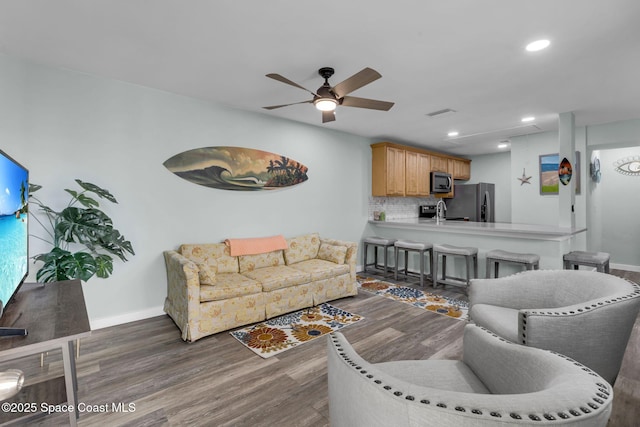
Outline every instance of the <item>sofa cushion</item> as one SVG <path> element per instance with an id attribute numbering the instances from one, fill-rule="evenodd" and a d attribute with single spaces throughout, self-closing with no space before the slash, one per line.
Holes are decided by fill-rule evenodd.
<path id="1" fill-rule="evenodd" d="M 223 300 L 251 294 L 261 293 L 262 289 L 261 284 L 238 273 L 223 273 L 216 276 L 216 282 L 212 285 L 205 285 L 201 284 L 200 289 L 200 302 Z"/>
<path id="2" fill-rule="evenodd" d="M 201 285 L 214 285 L 216 281 L 217 265 L 208 264 L 204 263 L 197 264 L 198 268 L 199 280 Z"/>
<path id="3" fill-rule="evenodd" d="M 330 261 L 337 264 L 344 264 L 347 251 L 347 247 L 328 244 L 323 242 L 320 246 L 317 257 L 322 260 Z"/>
<path id="4" fill-rule="evenodd" d="M 310 274 L 287 266 L 278 266 L 274 267 L 267 267 L 245 272 L 242 274 L 258 282 L 262 285 L 262 290 L 266 292 L 274 290 L 297 285 L 307 283 L 311 280 Z"/>
<path id="5" fill-rule="evenodd" d="M 498 335 L 506 339 L 516 343 L 520 342 L 518 335 L 518 320 L 519 310 L 497 306 L 486 304 L 476 304 L 471 307 L 469 315 L 475 324 L 486 328 L 492 331 Z"/>
<path id="6" fill-rule="evenodd" d="M 223 243 L 218 243 L 216 244 L 184 244 L 180 246 L 180 253 L 184 256 L 197 264 L 216 264 L 218 273 L 238 273 L 238 258 L 230 256 L 229 248 Z"/>
<path id="7" fill-rule="evenodd" d="M 258 269 L 268 267 L 274 267 L 284 265 L 284 260 L 282 250 L 278 250 L 276 251 L 253 255 L 243 255 L 238 257 L 239 261 L 239 269 L 240 273 L 244 273 Z"/>
<path id="8" fill-rule="evenodd" d="M 313 260 L 304 261 L 297 263 L 290 267 L 307 273 L 311 275 L 311 280 L 314 281 L 321 280 L 349 273 L 350 269 L 348 265 L 344 264 L 336 264 L 336 263 L 320 259 L 311 259 Z"/>
<path id="9" fill-rule="evenodd" d="M 283 251 L 287 266 L 300 262 L 316 258 L 320 247 L 320 238 L 318 233 L 309 233 L 311 234 L 302 235 L 294 238 L 286 239 L 289 246 L 289 248 Z"/>

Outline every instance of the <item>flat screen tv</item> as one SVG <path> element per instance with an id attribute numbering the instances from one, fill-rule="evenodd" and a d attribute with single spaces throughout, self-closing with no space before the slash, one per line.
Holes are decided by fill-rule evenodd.
<path id="1" fill-rule="evenodd" d="M 27 169 L 1 150 L 0 151 L 0 317 L 4 308 L 11 302 L 19 288 L 27 276 L 29 267 L 28 256 L 28 203 L 29 173 Z M 26 329 L 0 328 L 0 336 L 7 335 L 26 335 Z"/>

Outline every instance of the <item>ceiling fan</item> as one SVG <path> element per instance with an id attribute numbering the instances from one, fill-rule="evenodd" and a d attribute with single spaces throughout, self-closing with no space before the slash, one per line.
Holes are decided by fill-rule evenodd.
<path id="1" fill-rule="evenodd" d="M 289 104 L 278 105 L 263 107 L 265 109 L 270 110 L 297 104 L 311 103 L 315 105 L 318 110 L 322 111 L 322 123 L 330 122 L 335 120 L 335 110 L 338 105 L 344 106 L 387 111 L 395 104 L 391 102 L 348 96 L 346 95 L 382 77 L 378 72 L 370 68 L 365 68 L 342 82 L 332 87 L 327 80 L 334 74 L 334 69 L 330 67 L 322 67 L 317 71 L 325 80 L 324 84 L 315 93 L 292 81 L 278 74 L 272 73 L 265 76 L 281 82 L 304 90 L 313 95 L 313 99 Z"/>

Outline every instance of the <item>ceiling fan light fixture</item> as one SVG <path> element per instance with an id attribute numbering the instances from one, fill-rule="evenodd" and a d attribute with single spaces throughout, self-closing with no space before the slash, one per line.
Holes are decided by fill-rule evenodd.
<path id="1" fill-rule="evenodd" d="M 314 99 L 314 104 L 317 109 L 321 111 L 333 111 L 335 110 L 337 106 L 337 102 L 335 99 L 329 98 L 319 98 L 315 100 Z"/>

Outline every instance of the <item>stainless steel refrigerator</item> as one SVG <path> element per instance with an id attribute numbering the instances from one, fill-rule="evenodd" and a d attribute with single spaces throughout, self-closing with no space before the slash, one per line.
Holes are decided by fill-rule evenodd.
<path id="1" fill-rule="evenodd" d="M 495 222 L 495 185 L 491 183 L 480 183 L 476 184 L 454 185 L 454 198 L 450 199 L 445 199 L 446 207 L 446 218 L 449 220 L 460 220 L 468 218 L 469 221 L 482 222 Z"/>

